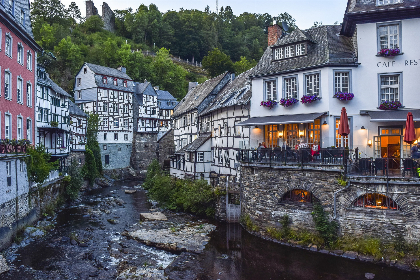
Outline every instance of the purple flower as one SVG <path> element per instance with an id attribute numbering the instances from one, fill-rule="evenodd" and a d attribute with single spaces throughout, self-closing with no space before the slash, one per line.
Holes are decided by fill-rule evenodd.
<path id="1" fill-rule="evenodd" d="M 342 92 L 338 92 L 336 93 L 335 93 L 333 97 L 343 101 L 352 100 L 354 98 L 354 94 L 352 93 Z"/>
<path id="2" fill-rule="evenodd" d="M 394 56 L 400 54 L 400 50 L 398 47 L 394 49 L 389 49 L 387 48 L 381 49 L 378 53 L 379 56 L 385 56 L 383 57 Z"/>
<path id="3" fill-rule="evenodd" d="M 266 101 L 261 101 L 260 106 L 262 106 L 266 107 L 270 109 L 276 105 L 277 105 L 277 102 L 273 100 L 270 100 Z"/>
<path id="4" fill-rule="evenodd" d="M 282 98 L 280 101 L 280 105 L 285 106 L 283 107 L 288 107 L 294 105 L 292 104 L 298 103 L 298 100 L 294 98 L 290 98 L 286 99 Z"/>
<path id="5" fill-rule="evenodd" d="M 322 98 L 316 95 L 304 95 L 303 97 L 302 95 L 301 102 L 302 104 L 306 104 L 311 103 L 313 102 L 321 99 Z"/>
<path id="6" fill-rule="evenodd" d="M 397 109 L 402 107 L 402 104 L 398 101 L 384 101 L 380 104 L 379 109 L 382 110 L 397 110 Z"/>

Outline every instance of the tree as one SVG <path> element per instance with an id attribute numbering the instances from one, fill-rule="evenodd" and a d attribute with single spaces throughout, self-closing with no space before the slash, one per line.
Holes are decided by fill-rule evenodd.
<path id="1" fill-rule="evenodd" d="M 68 176 L 65 177 L 66 188 L 65 189 L 66 196 L 71 200 L 73 200 L 77 198 L 81 187 L 83 182 L 83 179 L 80 167 L 76 161 L 72 161 L 70 166 L 69 167 L 68 172 Z"/>
<path id="2" fill-rule="evenodd" d="M 42 184 L 48 177 L 51 171 L 57 169 L 59 165 L 58 161 L 51 162 L 51 154 L 47 153 L 44 146 L 40 145 L 35 147 L 29 146 L 27 148 L 27 155 L 26 159 L 28 179 L 32 182 L 38 183 Z"/>
<path id="3" fill-rule="evenodd" d="M 96 167 L 97 166 L 93 152 L 88 148 L 86 146 L 85 155 L 85 163 L 82 169 L 82 173 L 84 178 L 89 181 L 88 182 L 89 186 L 93 186 L 95 180 L 98 176 L 99 175 Z"/>
<path id="4" fill-rule="evenodd" d="M 95 158 L 96 162 L 96 169 L 98 173 L 102 173 L 102 164 L 100 152 L 99 144 L 97 140 L 98 127 L 99 123 L 99 116 L 100 115 L 92 113 L 88 115 L 88 119 L 87 121 L 88 123 L 86 133 L 87 142 L 86 145 L 86 149 L 89 149 L 93 154 Z"/>
<path id="5" fill-rule="evenodd" d="M 186 78 L 187 71 L 180 66 L 175 64 L 169 57 L 169 50 L 162 48 L 157 52 L 156 56 L 150 65 L 151 76 L 151 80 L 152 84 L 158 85 L 162 90 L 166 90 L 170 92 L 177 98 L 182 98 L 186 94 L 187 86 Z"/>
<path id="6" fill-rule="evenodd" d="M 101 17 L 97 15 L 92 15 L 94 16 L 91 16 L 83 23 L 81 25 L 82 30 L 88 34 L 102 31 L 104 26 L 104 23 Z"/>
<path id="7" fill-rule="evenodd" d="M 251 62 L 246 59 L 246 57 L 242 56 L 241 57 L 240 61 L 235 62 L 234 65 L 235 73 L 238 75 L 252 68 L 252 67 L 256 65 L 256 61 L 253 61 Z"/>
<path id="8" fill-rule="evenodd" d="M 233 72 L 234 71 L 232 62 L 228 55 L 227 55 L 217 48 L 216 48 L 211 51 L 209 51 L 208 55 L 203 58 L 202 64 L 204 69 L 206 69 L 209 73 L 211 77 L 214 77 L 227 71 Z"/>
<path id="9" fill-rule="evenodd" d="M 81 21 L 82 19 L 81 13 L 79 8 L 76 4 L 75 2 L 71 2 L 66 12 L 70 20 L 71 18 L 73 22 L 73 25 Z"/>

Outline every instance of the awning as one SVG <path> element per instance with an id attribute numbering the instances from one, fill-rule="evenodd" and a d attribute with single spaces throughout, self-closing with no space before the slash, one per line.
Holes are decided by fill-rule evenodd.
<path id="1" fill-rule="evenodd" d="M 393 110 L 373 111 L 369 111 L 367 112 L 371 118 L 370 122 L 406 122 L 407 117 L 407 113 L 410 112 L 413 114 L 413 120 L 416 121 L 420 121 L 420 110 L 416 109 L 418 110 Z"/>
<path id="2" fill-rule="evenodd" d="M 320 113 L 301 114 L 293 115 L 286 115 L 274 116 L 258 117 L 254 117 L 235 125 L 241 126 L 264 125 L 269 125 L 295 123 L 312 123 L 316 119 L 323 115 L 327 114 L 327 112 L 324 112 Z"/>

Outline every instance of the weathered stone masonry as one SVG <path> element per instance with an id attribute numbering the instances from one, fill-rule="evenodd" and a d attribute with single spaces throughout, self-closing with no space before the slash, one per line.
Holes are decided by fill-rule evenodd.
<path id="1" fill-rule="evenodd" d="M 410 241 L 417 241 L 420 236 L 419 214 L 420 204 L 420 182 L 416 180 L 390 180 L 387 185 L 385 180 L 355 177 L 349 179 L 349 184 L 345 187 L 339 185 L 337 180 L 342 174 L 338 171 L 310 170 L 242 166 L 241 179 L 241 194 L 242 214 L 247 214 L 262 228 L 273 227 L 280 227 L 279 218 L 284 215 L 288 214 L 292 221 L 291 228 L 315 231 L 313 220 L 311 215 L 312 209 L 312 203 L 283 202 L 282 198 L 284 194 L 293 189 L 301 189 L 311 192 L 315 198 L 319 200 L 332 219 L 334 211 L 334 193 L 337 192 L 336 197 L 336 219 L 340 227 L 340 234 L 344 235 L 365 236 L 377 236 L 387 239 L 391 239 L 402 233 L 405 238 Z M 386 195 L 395 201 L 400 206 L 402 210 L 388 210 L 353 207 L 353 202 L 360 196 L 367 193 L 378 193 Z"/>

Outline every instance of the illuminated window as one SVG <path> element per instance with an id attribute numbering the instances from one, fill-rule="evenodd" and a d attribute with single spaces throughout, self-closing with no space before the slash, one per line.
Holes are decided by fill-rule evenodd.
<path id="1" fill-rule="evenodd" d="M 364 195 L 359 197 L 354 201 L 353 206 L 356 207 L 372 208 L 381 209 L 401 210 L 400 206 L 394 201 L 390 198 L 384 195 L 376 193 L 368 193 Z"/>
<path id="2" fill-rule="evenodd" d="M 289 191 L 283 196 L 282 201 L 299 202 L 312 203 L 314 200 L 312 193 L 301 189 L 297 189 Z"/>

